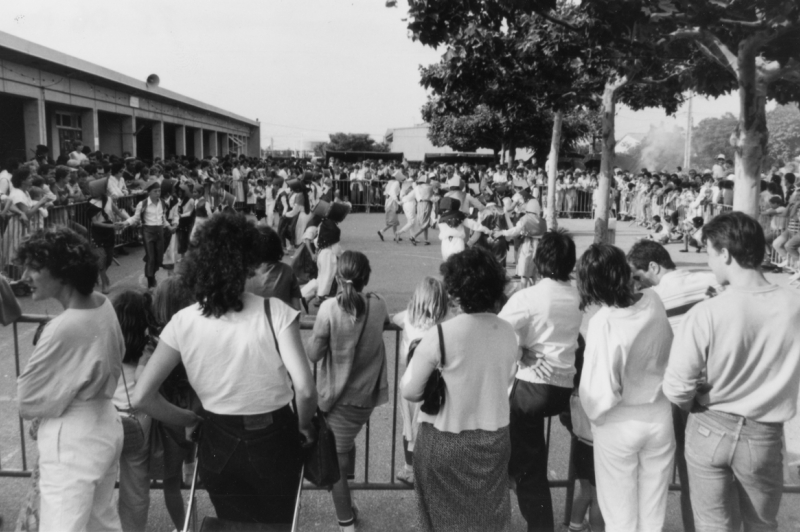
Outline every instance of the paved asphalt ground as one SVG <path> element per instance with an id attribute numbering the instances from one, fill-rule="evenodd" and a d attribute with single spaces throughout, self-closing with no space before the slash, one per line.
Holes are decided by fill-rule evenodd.
<path id="1" fill-rule="evenodd" d="M 436 230 L 431 231 L 431 246 L 412 246 L 406 238 L 401 244 L 380 241 L 374 231 L 383 227 L 383 214 L 353 214 L 342 225 L 342 247 L 363 252 L 371 259 L 372 277 L 368 289 L 381 295 L 386 299 L 390 312 L 395 313 L 404 309 L 416 284 L 426 275 L 437 276 L 441 257 Z M 0 463 L 3 469 L 18 469 L 22 467 L 15 399 L 14 334 L 9 326 L 0 332 L 0 380 Z M 359 491 L 354 495 L 360 509 L 359 530 L 363 532 L 415 530 L 415 504 L 413 491 Z M 376 482 L 391 482 L 391 463 L 392 409 L 390 404 L 377 409 L 372 417 L 369 456 L 369 480 Z M 307 490 L 303 492 L 300 524 L 303 531 L 338 531 L 330 495 L 323 491 Z M 119 264 L 111 267 L 112 294 L 138 286 L 143 267 L 141 248 L 129 248 L 131 255 L 120 257 Z M 3 478 L 0 482 L 0 514 L 5 516 L 4 530 L 13 530 L 14 522 L 30 481 L 26 479 Z M 552 425 L 549 466 L 551 478 L 566 479 L 569 448 L 568 434 L 555 418 Z M 780 515 L 781 531 L 800 530 L 800 512 L 798 495 L 784 495 Z M 148 531 L 169 531 L 173 529 L 159 492 L 152 491 Z M 592 241 L 592 223 L 588 220 L 561 220 L 560 224 L 575 236 L 579 255 Z M 706 254 L 678 253 L 679 244 L 671 244 L 669 248 L 679 268 L 706 269 Z M 626 250 L 647 232 L 639 228 L 622 222 L 617 227 L 616 244 Z M 670 492 L 665 532 L 682 531 L 677 492 Z M 24 313 L 57 315 L 61 310 L 55 301 L 34 302 L 27 298 L 21 301 Z M 19 327 L 20 363 L 24 365 L 30 353 L 34 326 L 22 323 Z M 791 452 L 790 462 L 800 456 L 800 423 L 796 421 L 786 427 L 787 444 Z M 555 487 L 552 491 L 556 523 L 563 520 L 566 489 Z M 357 442 L 358 451 L 356 481 L 363 481 L 365 474 L 365 444 L 363 431 Z M 525 531 L 525 525 L 512 494 L 513 530 Z M 205 494 L 201 492 L 199 508 L 201 515 L 213 515 L 213 509 Z M 392 362 L 395 356 L 394 333 L 386 333 L 387 355 Z M 785 284 L 786 275 L 768 275 L 773 282 Z M 390 365 L 390 402 L 394 386 L 393 361 Z M 398 433 L 396 463 L 402 462 L 402 450 Z M 35 454 L 35 445 L 28 445 L 28 468 Z M 401 426 L 398 412 L 397 427 Z"/>

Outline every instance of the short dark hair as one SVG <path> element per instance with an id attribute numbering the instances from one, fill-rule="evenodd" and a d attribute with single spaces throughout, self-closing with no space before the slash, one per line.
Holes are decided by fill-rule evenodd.
<path id="1" fill-rule="evenodd" d="M 718 215 L 709 221 L 703 228 L 703 242 L 716 250 L 727 249 L 730 254 L 742 268 L 751 269 L 757 269 L 763 262 L 766 244 L 763 229 L 757 220 L 741 212 L 734 211 Z"/>
<path id="2" fill-rule="evenodd" d="M 56 167 L 55 177 L 56 181 L 68 177 L 70 172 L 69 168 L 63 166 L 60 166 Z"/>
<path id="3" fill-rule="evenodd" d="M 569 281 L 577 259 L 575 242 L 568 234 L 556 231 L 546 233 L 541 238 L 533 260 L 536 270 L 540 277 L 553 279 L 559 281 Z"/>
<path id="4" fill-rule="evenodd" d="M 628 307 L 634 303 L 634 290 L 631 280 L 632 272 L 625 255 L 621 249 L 609 244 L 592 244 L 584 253 L 578 262 L 577 269 L 578 280 L 577 285 L 581 297 L 580 309 L 583 310 L 591 304 L 598 304 L 623 308 Z"/>
<path id="5" fill-rule="evenodd" d="M 112 175 L 114 175 L 121 172 L 125 169 L 126 165 L 123 161 L 115 161 L 111 166 L 111 171 Z"/>
<path id="6" fill-rule="evenodd" d="M 793 185 L 796 181 L 796 177 L 793 173 L 789 172 L 784 175 L 784 180 L 788 183 Z"/>
<path id="7" fill-rule="evenodd" d="M 11 180 L 12 185 L 16 188 L 20 188 L 21 184 L 31 175 L 30 169 L 26 166 L 24 166 L 14 171 L 12 175 Z"/>
<path id="8" fill-rule="evenodd" d="M 88 240 L 73 230 L 62 226 L 38 230 L 18 246 L 16 260 L 19 265 L 36 269 L 47 269 L 51 275 L 66 284 L 73 287 L 83 295 L 91 294 L 97 281 L 99 270 L 99 259 Z"/>
<path id="9" fill-rule="evenodd" d="M 637 242 L 632 246 L 627 255 L 627 261 L 639 270 L 647 270 L 651 261 L 667 269 L 675 269 L 676 266 L 672 260 L 669 253 L 665 247 L 656 241 L 643 239 Z"/>
<path id="10" fill-rule="evenodd" d="M 464 313 L 496 312 L 504 302 L 505 298 L 504 291 L 507 280 L 505 270 L 496 259 L 494 255 L 480 248 L 470 248 L 464 251 L 452 255 L 439 267 L 448 295 L 461 306 Z"/>
<path id="11" fill-rule="evenodd" d="M 257 229 L 259 233 L 258 250 L 258 255 L 261 262 L 280 262 L 284 255 L 284 252 L 280 238 L 275 230 L 268 226 L 264 225 L 259 225 Z"/>

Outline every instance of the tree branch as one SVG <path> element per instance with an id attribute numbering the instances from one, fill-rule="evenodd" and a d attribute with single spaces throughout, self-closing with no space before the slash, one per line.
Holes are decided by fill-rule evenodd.
<path id="1" fill-rule="evenodd" d="M 800 61 L 792 58 L 786 64 L 782 66 L 776 61 L 765 61 L 762 57 L 756 58 L 756 65 L 759 74 L 768 85 L 781 79 L 800 84 Z"/>
<path id="2" fill-rule="evenodd" d="M 738 78 L 738 58 L 718 37 L 700 28 L 695 28 L 690 30 L 678 30 L 670 34 L 670 38 L 675 39 L 689 39 L 693 40 L 703 54 L 720 65 Z"/>
<path id="3" fill-rule="evenodd" d="M 721 22 L 719 23 L 733 25 L 744 27 L 753 28 L 762 28 L 766 29 L 767 27 L 764 22 L 760 21 L 746 21 L 730 19 L 722 18 L 718 20 Z"/>
<path id="4" fill-rule="evenodd" d="M 540 16 L 544 19 L 550 22 L 561 26 L 574 32 L 579 32 L 580 28 L 569 22 L 558 17 L 551 15 L 545 11 L 541 10 L 536 10 L 535 13 Z"/>

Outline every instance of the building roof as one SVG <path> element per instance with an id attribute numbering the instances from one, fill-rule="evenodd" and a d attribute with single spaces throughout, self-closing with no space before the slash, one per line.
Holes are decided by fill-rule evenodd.
<path id="1" fill-rule="evenodd" d="M 214 106 L 157 86 L 149 85 L 145 82 L 106 68 L 0 31 L 0 59 L 6 59 L 30 66 L 88 81 L 101 81 L 106 84 L 119 87 L 136 95 L 158 100 L 176 102 L 254 126 L 260 126 L 259 122 L 230 112 Z"/>

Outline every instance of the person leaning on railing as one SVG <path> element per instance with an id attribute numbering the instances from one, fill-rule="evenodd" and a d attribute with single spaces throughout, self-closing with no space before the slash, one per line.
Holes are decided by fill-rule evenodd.
<path id="1" fill-rule="evenodd" d="M 56 299 L 65 310 L 46 325 L 26 367 L 17 381 L 20 416 L 25 419 L 42 418 L 38 433 L 41 510 L 40 530 L 122 530 L 113 496 L 123 438 L 122 424 L 111 401 L 120 375 L 124 345 L 123 335 L 111 302 L 101 294 L 93 292 L 98 273 L 97 259 L 88 241 L 70 229 L 58 227 L 39 231 L 20 245 L 15 260 L 25 268 L 23 279 L 31 286 L 33 300 Z"/>
<path id="2" fill-rule="evenodd" d="M 242 214 L 223 212 L 210 218 L 196 233 L 194 244 L 185 262 L 184 279 L 198 303 L 175 313 L 161 333 L 158 346 L 139 380 L 132 398 L 133 407 L 163 422 L 194 429 L 201 420 L 194 412 L 169 403 L 158 390 L 176 366 L 182 362 L 191 385 L 205 409 L 199 451 L 199 472 L 219 519 L 263 523 L 288 523 L 292 521 L 301 467 L 301 434 L 308 443 L 315 440 L 311 421 L 317 402 L 316 390 L 300 337 L 299 312 L 275 298 L 266 299 L 244 292 L 246 277 L 260 261 L 255 244 L 259 237 L 256 228 Z M 294 395 L 297 407 L 294 413 L 290 405 Z"/>
<path id="3" fill-rule="evenodd" d="M 415 403 L 422 401 L 429 376 L 440 367 L 446 388 L 444 403 L 436 414 L 421 412 L 413 463 L 420 528 L 425 531 L 444 530 L 480 530 L 509 531 L 511 510 L 508 483 L 508 467 L 511 451 L 509 428 L 510 413 L 508 394 L 520 352 L 513 326 L 496 315 L 504 299 L 506 273 L 492 254 L 479 248 L 472 248 L 450 256 L 440 268 L 448 294 L 460 307 L 463 313 L 425 332 L 402 379 L 402 396 Z"/>

